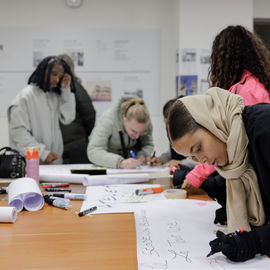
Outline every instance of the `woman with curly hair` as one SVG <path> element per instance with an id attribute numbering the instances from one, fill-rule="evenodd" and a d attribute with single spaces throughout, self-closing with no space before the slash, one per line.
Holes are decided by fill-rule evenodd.
<path id="1" fill-rule="evenodd" d="M 208 78 L 212 87 L 218 87 L 238 95 L 242 96 L 245 106 L 263 102 L 270 103 L 270 53 L 260 38 L 255 34 L 240 25 L 229 26 L 224 29 L 217 35 L 213 41 Z M 218 174 L 213 166 L 206 164 L 197 164 L 190 173 L 180 174 L 182 179 L 177 179 L 177 174 L 174 178 L 174 182 L 179 186 L 179 182 L 181 187 L 188 190 L 193 187 L 200 188 L 207 192 L 209 196 L 217 200 L 223 206 L 216 213 L 215 223 L 227 224 L 226 207 L 226 184 L 223 177 Z"/>
<path id="2" fill-rule="evenodd" d="M 216 86 L 228 90 L 233 93 L 241 95 L 244 99 L 245 105 L 252 105 L 261 102 L 270 102 L 270 52 L 259 37 L 242 26 L 238 25 L 236 26 L 229 26 L 223 30 L 216 36 L 212 46 L 212 52 L 210 60 L 209 78 L 211 86 Z"/>

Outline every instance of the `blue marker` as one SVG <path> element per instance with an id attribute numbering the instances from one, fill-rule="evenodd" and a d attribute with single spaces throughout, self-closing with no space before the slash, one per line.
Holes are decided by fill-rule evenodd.
<path id="1" fill-rule="evenodd" d="M 130 155 L 131 153 L 132 158 L 136 160 L 136 156 L 133 150 L 130 150 Z"/>

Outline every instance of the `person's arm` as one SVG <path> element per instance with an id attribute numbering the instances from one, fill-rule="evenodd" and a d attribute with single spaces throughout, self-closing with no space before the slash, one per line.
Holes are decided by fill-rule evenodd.
<path id="1" fill-rule="evenodd" d="M 100 119 L 100 120 L 95 127 L 92 132 L 89 139 L 89 143 L 87 149 L 87 154 L 90 161 L 95 164 L 99 166 L 102 166 L 112 168 L 119 168 L 119 164 L 124 158 L 120 155 L 109 152 L 108 151 L 108 143 L 109 139 L 112 134 L 113 130 L 113 123 L 112 119 L 106 118 L 105 117 Z"/>
<path id="2" fill-rule="evenodd" d="M 68 73 L 64 74 L 63 78 L 61 82 L 61 92 L 59 106 L 59 111 L 60 113 L 59 118 L 61 123 L 64 124 L 70 124 L 75 118 L 76 111 L 75 98 L 74 94 L 71 91 L 70 84 L 71 86 L 71 77 Z"/>
<path id="3" fill-rule="evenodd" d="M 211 174 L 216 170 L 214 166 L 206 164 L 199 164 L 195 166 L 192 171 L 191 171 L 186 175 L 186 179 L 188 180 L 190 184 L 197 188 L 199 188 L 203 182 L 207 179 L 207 177 Z"/>
<path id="4" fill-rule="evenodd" d="M 75 94 L 76 102 L 76 109 L 79 114 L 84 126 L 87 133 L 87 136 L 89 136 L 91 132 L 94 127 L 96 118 L 96 112 L 92 103 L 92 101 L 86 90 L 77 82 L 75 82 L 76 90 Z"/>
<path id="5" fill-rule="evenodd" d="M 31 125 L 29 117 L 28 118 L 29 113 L 26 102 L 23 98 L 20 102 L 15 105 L 11 106 L 8 110 L 9 132 L 10 141 L 11 141 L 16 145 L 12 145 L 15 149 L 19 151 L 23 156 L 26 156 L 26 148 L 32 145 L 37 146 L 39 150 L 39 154 L 41 161 L 45 161 L 50 152 L 43 143 L 38 142 L 32 134 Z"/>
<path id="6" fill-rule="evenodd" d="M 222 231 L 217 231 L 217 238 L 213 240 L 209 243 L 212 252 L 208 255 L 214 254 L 218 252 L 222 252 L 227 258 L 233 261 L 239 262 L 243 262 L 253 258 L 258 254 L 265 255 L 270 253 L 270 224 L 262 227 L 256 228 L 249 232 L 241 232 L 240 230 L 236 232 L 228 234 L 224 234 Z"/>
<path id="7" fill-rule="evenodd" d="M 152 134 L 152 125 L 150 122 L 147 130 L 147 134 L 141 136 L 140 139 L 141 146 L 141 150 L 136 153 L 137 157 L 141 157 L 141 156 L 146 158 L 151 155 L 154 149 L 153 139 Z"/>

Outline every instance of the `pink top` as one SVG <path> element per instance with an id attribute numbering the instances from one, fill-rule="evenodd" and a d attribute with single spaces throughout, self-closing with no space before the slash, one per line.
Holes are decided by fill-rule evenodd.
<path id="1" fill-rule="evenodd" d="M 229 90 L 232 94 L 233 93 L 237 94 L 243 97 L 244 103 L 246 105 L 253 105 L 261 102 L 270 103 L 270 96 L 268 91 L 267 91 L 262 83 L 260 83 L 258 79 L 248 71 L 244 70 L 240 81 L 232 86 Z M 211 165 L 205 164 L 199 164 L 194 167 L 194 169 L 187 174 L 186 177 L 190 184 L 197 188 L 199 188 L 203 182 L 207 179 L 207 177 L 215 171 L 215 167 Z"/>
<path id="2" fill-rule="evenodd" d="M 270 97 L 269 93 L 265 88 L 263 84 L 259 82 L 259 80 L 248 71 L 244 69 L 240 82 L 237 83 L 232 86 L 228 91 L 239 95 L 243 97 L 244 103 L 246 105 L 253 105 L 262 102 L 266 103 L 270 103 Z"/>

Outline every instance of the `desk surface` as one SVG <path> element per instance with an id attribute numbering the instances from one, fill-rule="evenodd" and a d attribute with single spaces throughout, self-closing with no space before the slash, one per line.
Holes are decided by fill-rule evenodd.
<path id="1" fill-rule="evenodd" d="M 82 201 L 72 201 L 72 209 L 66 210 L 46 205 L 42 210 L 34 212 L 23 211 L 18 214 L 15 224 L 0 224 L 1 228 L 0 254 L 1 260 L 0 265 L 2 269 L 74 269 L 78 270 L 83 269 L 92 269 L 99 270 L 118 269 L 133 270 L 137 269 L 136 229 L 135 224 L 134 215 L 130 213 L 122 214 L 107 214 L 79 217 L 75 212 L 80 210 Z M 206 199 L 210 199 L 205 195 L 195 195 L 190 198 Z M 71 185 L 74 192 L 83 188 L 79 185 Z M 0 206 L 6 206 L 8 201 L 0 201 Z"/>

